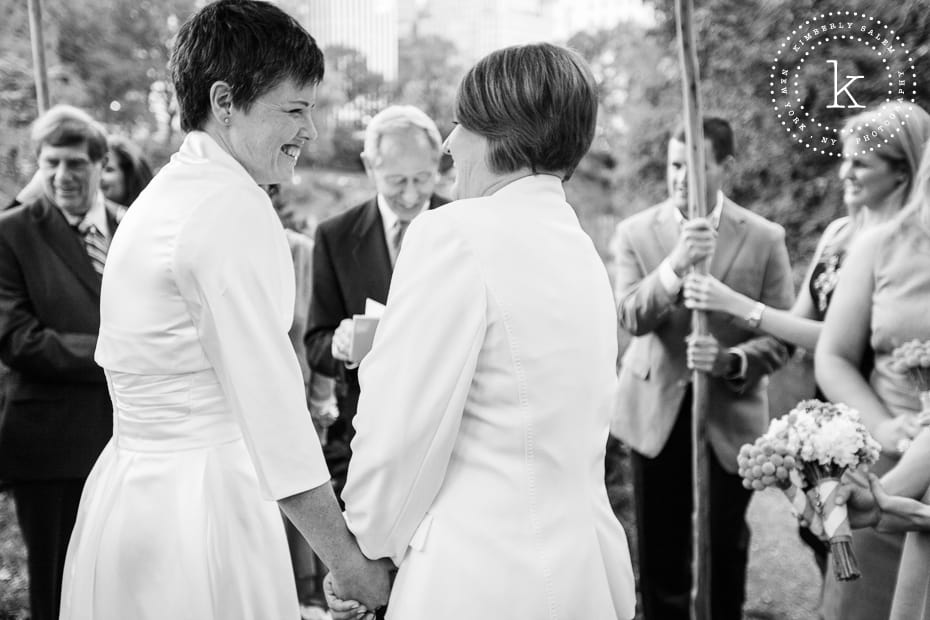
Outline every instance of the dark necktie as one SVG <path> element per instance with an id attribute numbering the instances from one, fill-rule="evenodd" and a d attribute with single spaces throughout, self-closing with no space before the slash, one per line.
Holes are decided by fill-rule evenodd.
<path id="1" fill-rule="evenodd" d="M 105 236 L 93 224 L 89 224 L 80 232 L 85 250 L 90 258 L 93 268 L 98 274 L 102 276 L 109 243 Z"/>

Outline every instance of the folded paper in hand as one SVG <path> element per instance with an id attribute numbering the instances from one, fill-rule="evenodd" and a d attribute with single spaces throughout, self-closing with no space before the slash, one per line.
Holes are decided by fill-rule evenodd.
<path id="1" fill-rule="evenodd" d="M 368 298 L 366 302 L 364 314 L 357 314 L 353 316 L 353 330 L 350 357 L 353 360 L 361 361 L 370 350 L 372 346 L 376 329 L 385 309 L 384 305 L 372 299 Z"/>

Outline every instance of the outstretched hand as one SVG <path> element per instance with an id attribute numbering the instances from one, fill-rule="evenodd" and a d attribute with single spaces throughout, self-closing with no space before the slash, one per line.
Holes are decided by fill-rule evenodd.
<path id="1" fill-rule="evenodd" d="M 868 484 L 861 480 L 861 476 L 845 476 L 836 491 L 835 502 L 838 507 L 846 504 L 850 527 L 854 529 L 876 526 L 881 518 L 881 510 L 872 489 L 876 487 L 884 493 L 874 474 L 869 474 Z"/>

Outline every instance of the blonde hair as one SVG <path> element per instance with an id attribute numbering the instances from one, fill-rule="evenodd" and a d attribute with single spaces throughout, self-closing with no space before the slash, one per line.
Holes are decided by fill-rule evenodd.
<path id="1" fill-rule="evenodd" d="M 919 106 L 901 101 L 892 101 L 881 105 L 876 110 L 862 112 L 847 119 L 841 132 L 843 143 L 855 139 L 865 144 L 865 137 L 885 136 L 883 140 L 874 140 L 875 149 L 869 151 L 885 161 L 896 171 L 903 172 L 907 180 L 885 197 L 885 204 L 897 211 L 902 211 L 915 200 L 917 194 L 926 193 L 917 190 L 926 184 L 920 182 L 921 173 L 927 176 L 926 182 L 930 182 L 930 170 L 925 170 L 927 162 L 922 156 L 930 138 L 930 115 Z M 861 207 L 849 207 L 849 224 L 841 229 L 829 243 L 830 248 L 835 251 L 846 248 L 863 226 L 864 213 Z"/>

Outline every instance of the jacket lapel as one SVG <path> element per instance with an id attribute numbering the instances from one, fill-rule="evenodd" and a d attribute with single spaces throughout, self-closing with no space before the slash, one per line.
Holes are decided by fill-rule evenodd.
<path id="1" fill-rule="evenodd" d="M 726 276 L 746 238 L 745 218 L 733 208 L 733 204 L 729 199 L 725 199 L 720 217 L 716 249 L 710 264 L 709 272 L 719 280 L 724 281 Z"/>
<path id="2" fill-rule="evenodd" d="M 661 248 L 661 257 L 668 256 L 671 252 L 676 244 L 680 233 L 680 226 L 674 212 L 675 207 L 672 203 L 667 201 L 660 206 L 653 221 L 653 229 L 657 239 Z"/>
<path id="3" fill-rule="evenodd" d="M 353 243 L 352 252 L 360 282 L 368 282 L 367 295 L 383 303 L 386 300 L 392 274 L 392 268 L 390 256 L 385 239 L 382 222 L 376 198 L 367 203 L 352 232 Z"/>
<path id="4" fill-rule="evenodd" d="M 43 198 L 30 206 L 33 216 L 36 220 L 39 234 L 52 250 L 89 290 L 99 297 L 101 286 L 101 279 L 94 269 L 84 248 L 80 236 L 72 229 L 59 209 Z"/>

